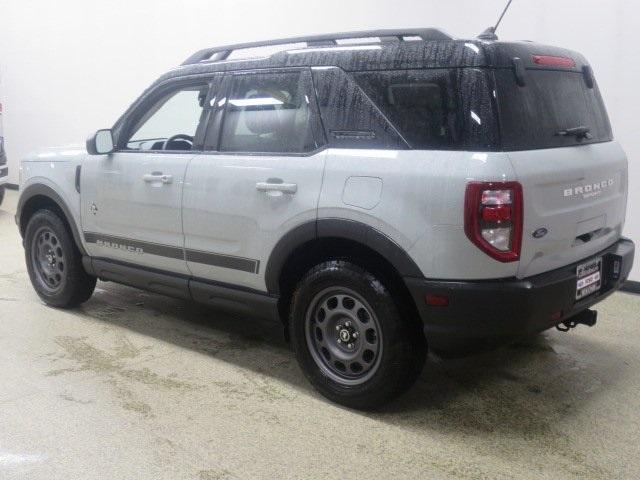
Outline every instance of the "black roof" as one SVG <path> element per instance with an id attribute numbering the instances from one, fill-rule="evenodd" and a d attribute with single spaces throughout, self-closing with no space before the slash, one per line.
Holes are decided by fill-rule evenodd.
<path id="1" fill-rule="evenodd" d="M 164 74 L 145 90 L 116 123 L 116 130 L 126 115 L 157 85 L 170 79 L 232 71 L 295 67 L 339 67 L 346 71 L 389 70 L 464 67 L 514 68 L 513 58 L 520 58 L 525 68 L 550 68 L 537 66 L 532 59 L 533 55 L 553 55 L 573 58 L 576 65 L 570 70 L 579 71 L 588 63 L 579 53 L 565 49 L 526 41 L 508 42 L 476 38 L 470 39 L 457 39 L 438 29 L 426 28 L 422 29 L 382 30 L 341 33 L 291 38 L 209 48 L 194 53 L 181 65 Z M 265 57 L 255 58 L 229 59 L 231 52 L 235 50 L 282 45 L 282 50 Z M 337 41 L 353 38 L 357 41 L 342 45 Z M 307 46 L 291 48 L 291 44 L 301 43 Z"/>
<path id="2" fill-rule="evenodd" d="M 526 68 L 540 68 L 532 62 L 532 55 L 540 54 L 572 57 L 576 63 L 575 71 L 588 63 L 579 53 L 564 49 L 526 41 L 510 42 L 477 39 L 455 39 L 439 29 L 382 30 L 342 33 L 290 38 L 216 47 L 202 50 L 192 55 L 181 65 L 163 75 L 159 82 L 172 77 L 241 70 L 307 66 L 334 66 L 349 71 L 462 67 L 481 67 L 512 68 L 514 57 L 522 58 Z M 266 57 L 256 58 L 228 59 L 231 53 L 238 50 L 281 45 L 283 49 Z M 346 39 L 358 39 L 355 43 L 341 44 L 337 41 Z M 291 49 L 291 44 L 306 43 L 305 47 Z"/>

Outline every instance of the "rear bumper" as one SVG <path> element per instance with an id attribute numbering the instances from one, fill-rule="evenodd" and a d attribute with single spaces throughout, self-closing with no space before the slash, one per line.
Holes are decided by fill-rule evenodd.
<path id="1" fill-rule="evenodd" d="M 431 348 L 439 353 L 463 353 L 470 350 L 476 350 L 506 342 L 553 327 L 592 306 L 620 288 L 629 275 L 634 259 L 634 244 L 631 240 L 623 238 L 608 248 L 579 262 L 522 280 L 508 279 L 485 281 L 442 281 L 413 278 L 404 279 L 413 297 L 424 324 L 425 335 Z M 603 285 L 599 292 L 579 301 L 575 301 L 576 285 L 576 266 L 598 256 L 603 257 Z M 427 294 L 447 295 L 449 299 L 449 306 L 427 306 L 424 299 Z"/>

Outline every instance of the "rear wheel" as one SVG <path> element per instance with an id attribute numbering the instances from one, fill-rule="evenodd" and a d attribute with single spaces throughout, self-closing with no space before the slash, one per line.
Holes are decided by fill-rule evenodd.
<path id="1" fill-rule="evenodd" d="M 34 288 L 43 301 L 49 305 L 62 308 L 71 308 L 83 303 L 91 297 L 96 284 L 96 278 L 87 274 L 82 265 L 82 257 L 66 225 L 56 212 L 48 210 L 40 210 L 30 218 L 25 231 L 25 254 L 28 272 Z"/>
<path id="2" fill-rule="evenodd" d="M 5 193 L 5 188 L 4 186 L 0 186 L 0 205 L 2 204 L 4 199 Z"/>
<path id="3" fill-rule="evenodd" d="M 372 274 L 357 266 L 343 261 L 329 261 L 315 267 L 304 276 L 293 296 L 290 322 L 291 336 L 298 360 L 306 376 L 323 395 L 336 402 L 353 408 L 368 409 L 380 406 L 396 397 L 410 387 L 422 370 L 426 354 L 424 337 L 416 322 L 407 315 L 403 315 L 386 287 Z"/>

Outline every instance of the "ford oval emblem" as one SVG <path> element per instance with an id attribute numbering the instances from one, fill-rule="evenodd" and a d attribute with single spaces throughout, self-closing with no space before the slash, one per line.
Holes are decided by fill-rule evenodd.
<path id="1" fill-rule="evenodd" d="M 548 229 L 543 227 L 536 229 L 532 234 L 533 237 L 536 238 L 540 238 L 544 237 L 548 232 Z"/>

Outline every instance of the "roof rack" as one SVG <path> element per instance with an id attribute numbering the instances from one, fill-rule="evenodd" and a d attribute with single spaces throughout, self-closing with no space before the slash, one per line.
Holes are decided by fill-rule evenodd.
<path id="1" fill-rule="evenodd" d="M 450 35 L 441 30 L 434 28 L 422 28 L 420 29 L 389 29 L 335 33 L 311 36 L 295 37 L 229 45 L 204 49 L 195 53 L 185 60 L 182 65 L 196 64 L 205 61 L 219 61 L 227 59 L 231 53 L 235 50 L 299 43 L 306 43 L 308 47 L 337 45 L 337 40 L 356 39 L 378 37 L 382 41 L 390 41 L 395 42 L 402 41 L 404 37 L 418 37 L 424 41 L 447 40 L 454 39 Z"/>

